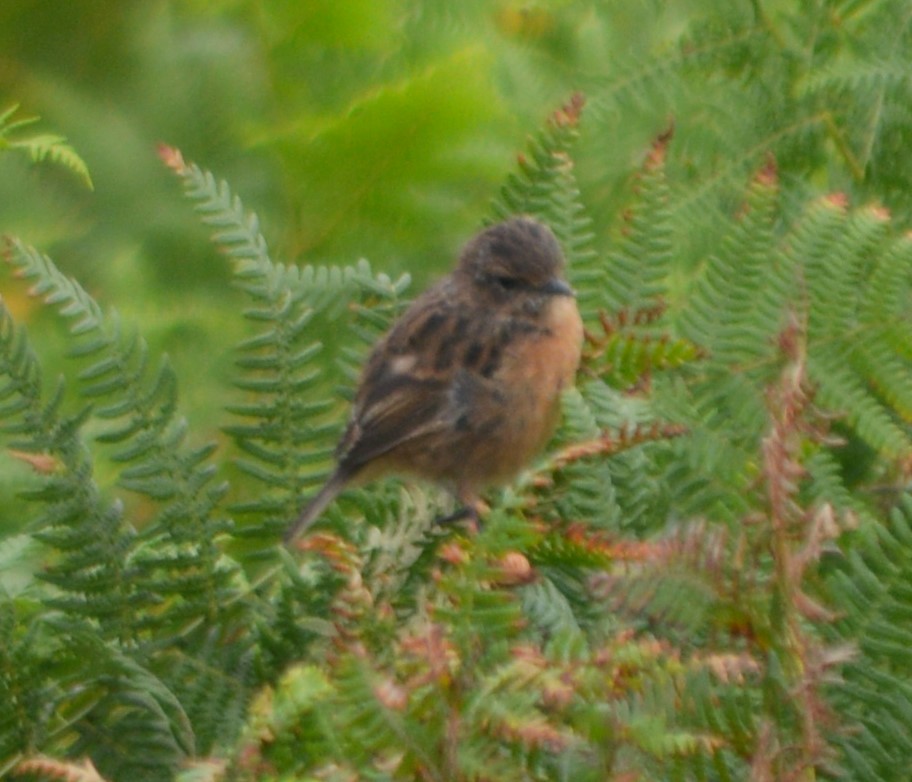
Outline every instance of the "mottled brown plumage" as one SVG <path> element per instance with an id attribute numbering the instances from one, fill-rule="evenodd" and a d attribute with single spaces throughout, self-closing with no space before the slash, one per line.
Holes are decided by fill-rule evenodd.
<path id="1" fill-rule="evenodd" d="M 365 365 L 348 426 L 336 450 L 337 468 L 322 489 L 309 501 L 285 538 L 293 538 L 311 524 L 350 480 L 364 481 L 389 473 L 407 474 L 442 484 L 473 512 L 481 489 L 509 481 L 543 446 L 557 424 L 560 392 L 571 385 L 579 362 L 583 332 L 573 293 L 561 276 L 564 263 L 558 243 L 549 229 L 531 218 L 517 217 L 481 231 L 462 251 L 456 269 L 417 298 L 374 349 Z"/>

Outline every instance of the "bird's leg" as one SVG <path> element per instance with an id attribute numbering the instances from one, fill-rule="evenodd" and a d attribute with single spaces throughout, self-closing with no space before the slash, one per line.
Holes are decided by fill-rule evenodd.
<path id="1" fill-rule="evenodd" d="M 446 525 L 464 520 L 469 519 L 476 525 L 480 525 L 480 520 L 478 511 L 475 507 L 463 506 L 455 511 L 444 516 L 437 517 L 434 521 L 435 524 L 442 525 Z"/>
<path id="2" fill-rule="evenodd" d="M 457 501 L 462 504 L 457 510 L 445 516 L 436 518 L 434 523 L 444 525 L 466 520 L 470 521 L 470 527 L 476 531 L 482 527 L 482 515 L 490 510 L 487 505 L 475 492 L 465 489 L 461 489 L 455 493 Z"/>

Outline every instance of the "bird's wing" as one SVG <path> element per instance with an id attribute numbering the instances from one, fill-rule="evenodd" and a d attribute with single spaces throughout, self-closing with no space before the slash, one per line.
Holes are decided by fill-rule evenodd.
<path id="1" fill-rule="evenodd" d="M 445 427 L 445 411 L 447 404 L 446 384 L 439 381 L 423 381 L 404 375 L 397 375 L 375 389 L 384 396 L 372 400 L 372 404 L 355 410 L 337 452 L 339 463 L 352 473 L 401 444 L 442 431 Z"/>
<path id="2" fill-rule="evenodd" d="M 469 415 L 487 381 L 478 373 L 483 357 L 468 355 L 482 335 L 464 302 L 454 302 L 445 286 L 437 286 L 419 298 L 402 317 L 383 341 L 376 346 L 366 365 L 348 427 L 336 451 L 339 463 L 353 474 L 363 466 L 400 445 L 456 428 L 461 417 Z"/>

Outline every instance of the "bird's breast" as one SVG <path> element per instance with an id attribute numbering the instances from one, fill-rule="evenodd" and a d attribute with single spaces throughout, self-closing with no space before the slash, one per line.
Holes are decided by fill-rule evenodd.
<path id="1" fill-rule="evenodd" d="M 563 389 L 572 385 L 580 361 L 583 339 L 583 326 L 574 298 L 567 296 L 556 296 L 548 300 L 548 305 L 540 315 L 538 327 L 517 338 L 511 347 L 499 373 L 508 387 L 516 389 L 518 393 L 534 397 L 543 406 L 556 400 Z"/>
<path id="2" fill-rule="evenodd" d="M 515 473 L 544 446 L 558 423 L 560 408 L 559 402 L 562 391 L 572 386 L 580 360 L 583 338 L 583 327 L 574 298 L 561 296 L 553 298 L 541 316 L 539 328 L 515 340 L 506 351 L 495 381 L 504 394 L 505 424 L 493 439 L 497 441 L 493 445 L 500 459 L 496 473 L 507 474 Z"/>

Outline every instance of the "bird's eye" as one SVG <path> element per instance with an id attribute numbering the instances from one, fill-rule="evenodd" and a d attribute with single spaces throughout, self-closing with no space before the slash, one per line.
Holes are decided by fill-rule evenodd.
<path id="1" fill-rule="evenodd" d="M 494 276 L 494 283 L 505 290 L 512 290 L 518 288 L 520 285 L 520 281 L 514 277 L 502 276 Z"/>

